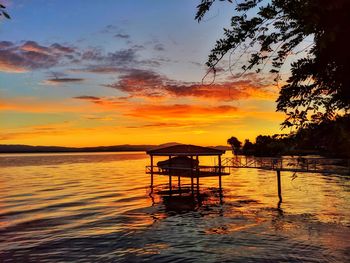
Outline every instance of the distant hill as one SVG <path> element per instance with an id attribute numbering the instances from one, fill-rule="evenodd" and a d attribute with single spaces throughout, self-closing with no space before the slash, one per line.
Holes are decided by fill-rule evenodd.
<path id="1" fill-rule="evenodd" d="M 181 143 L 172 142 L 171 143 L 167 143 L 159 145 L 131 145 L 127 144 L 123 145 L 108 146 L 86 147 L 72 147 L 50 146 L 40 146 L 18 145 L 0 145 L 0 153 L 38 153 L 61 152 L 116 152 L 139 151 L 145 151 L 156 148 L 161 148 L 179 144 Z M 231 148 L 224 146 L 216 146 L 212 148 L 224 150 L 228 150 Z"/>
<path id="2" fill-rule="evenodd" d="M 216 146 L 210 146 L 208 147 L 214 148 L 220 150 L 230 151 L 233 149 L 229 146 L 220 145 Z"/>
<path id="3" fill-rule="evenodd" d="M 168 147 L 181 144 L 182 143 L 172 142 L 168 142 L 170 143 L 159 144 L 161 145 L 156 145 L 150 148 L 153 150 L 155 149 Z"/>
<path id="4" fill-rule="evenodd" d="M 153 145 L 129 145 L 124 145 L 108 146 L 86 147 L 71 147 L 49 146 L 40 146 L 18 145 L 0 145 L 0 153 L 36 153 L 59 152 L 111 152 L 134 151 L 145 151 L 156 146 Z"/>

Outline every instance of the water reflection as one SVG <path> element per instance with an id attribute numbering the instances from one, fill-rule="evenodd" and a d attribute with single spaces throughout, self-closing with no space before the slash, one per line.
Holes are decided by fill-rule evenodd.
<path id="1" fill-rule="evenodd" d="M 81 261 L 110 262 L 172 262 L 176 261 L 193 262 L 348 262 L 350 249 L 348 239 L 350 232 L 350 182 L 345 177 L 302 174 L 293 179 L 291 173 L 283 173 L 281 177 L 283 188 L 283 203 L 278 202 L 275 172 L 254 170 L 231 170 L 231 176 L 223 178 L 223 194 L 218 191 L 216 178 L 208 178 L 201 180 L 200 195 L 191 192 L 188 181 L 184 180 L 181 191 L 168 192 L 168 177 L 155 177 L 154 188 L 149 188 L 149 176 L 144 173 L 144 167 L 148 160 L 143 154 L 130 154 L 111 156 L 107 153 L 105 162 L 102 155 L 83 156 L 86 162 L 81 162 L 82 157 L 66 156 L 62 160 L 48 161 L 47 166 L 42 160 L 38 166 L 22 156 L 12 157 L 10 165 L 3 165 L 9 161 L 2 161 L 0 156 L 1 171 L 0 182 L 0 262 L 26 262 L 30 261 L 47 262 L 77 262 Z M 44 159 L 58 159 L 62 157 L 46 155 Z M 55 169 L 51 168 L 54 161 Z"/>
<path id="2" fill-rule="evenodd" d="M 172 195 L 167 195 L 169 196 L 164 196 L 162 197 L 164 205 L 165 205 L 165 211 L 169 213 L 184 213 L 192 211 L 194 211 L 202 204 L 192 195 L 185 195 L 187 196 L 179 195 L 176 196 Z"/>

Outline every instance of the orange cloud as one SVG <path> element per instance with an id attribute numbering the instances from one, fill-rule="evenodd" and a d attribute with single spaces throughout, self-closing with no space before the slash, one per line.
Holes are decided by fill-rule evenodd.
<path id="1" fill-rule="evenodd" d="M 27 41 L 21 46 L 19 48 L 24 51 L 29 51 L 41 53 L 48 54 L 50 51 L 51 50 L 47 47 L 42 46 L 33 41 Z"/>
<path id="2" fill-rule="evenodd" d="M 1 72 L 14 73 L 23 73 L 28 71 L 27 69 L 21 66 L 18 66 L 9 61 L 4 60 L 6 59 L 1 59 L 0 57 L 0 70 Z"/>
<path id="3" fill-rule="evenodd" d="M 64 100 L 57 100 L 45 101 L 32 97 L 25 97 L 21 98 L 13 98 L 5 100 L 5 99 L 0 100 L 0 111 L 26 112 L 31 113 L 70 113 L 74 112 L 76 113 L 99 112 L 104 112 L 110 110 L 115 111 L 118 104 L 117 100 L 115 103 L 112 99 L 97 101 L 97 102 L 93 104 L 80 103 L 75 100 L 68 99 Z M 95 106 L 95 104 L 99 104 L 99 107 Z M 122 99 L 121 101 L 119 104 L 122 104 Z M 106 107 L 100 107 L 101 105 Z"/>
<path id="4" fill-rule="evenodd" d="M 84 96 L 79 96 L 73 97 L 73 99 L 90 102 L 98 105 L 103 106 L 106 108 L 113 109 L 117 109 L 118 106 L 129 106 L 132 104 L 128 105 L 125 104 L 127 104 L 125 98 L 123 97 L 112 97 L 108 98 L 92 96 L 82 95 Z"/>
<path id="5" fill-rule="evenodd" d="M 192 104 L 158 104 L 142 103 L 128 100 L 128 98 L 122 97 L 113 97 L 107 98 L 83 95 L 85 96 L 81 96 L 73 97 L 73 99 L 85 101 L 98 105 L 106 109 L 117 111 L 125 116 L 149 119 L 150 118 L 157 118 L 176 119 L 190 117 L 190 118 L 197 117 L 202 117 L 226 115 L 236 113 L 238 108 L 230 105 L 226 105 L 204 106 Z"/>
<path id="6" fill-rule="evenodd" d="M 125 74 L 121 76 L 118 82 L 104 85 L 104 86 L 116 89 L 125 93 L 133 97 L 151 98 L 174 97 L 192 97 L 227 101 L 252 98 L 257 99 L 273 99 L 276 95 L 276 90 L 271 88 L 271 85 L 264 79 L 260 78 L 255 75 L 248 75 L 243 79 L 231 79 L 227 81 L 210 85 L 206 85 L 197 83 L 190 83 L 171 80 L 153 71 L 136 69 L 128 69 Z"/>
<path id="7" fill-rule="evenodd" d="M 44 125 L 28 126 L 29 127 L 10 129 L 5 132 L 1 132 L 0 135 L 0 140 L 4 140 L 23 139 L 30 138 L 38 136 L 43 136 L 50 135 L 48 136 L 58 135 L 62 135 L 66 134 L 71 131 L 72 126 L 67 122 L 63 123 L 55 124 Z"/>
<path id="8" fill-rule="evenodd" d="M 73 99 L 43 102 L 32 98 L 10 100 L 5 104 L 0 102 L 0 110 L 35 113 L 61 113 L 72 121 L 55 124 L 29 126 L 15 128 L 5 127 L 0 131 L 0 139 L 7 143 L 36 144 L 41 145 L 50 144 L 71 146 L 78 145 L 104 145 L 129 142 L 138 143 L 160 143 L 180 138 L 179 140 L 190 143 L 208 144 L 225 142 L 232 132 L 241 138 L 253 138 L 258 134 L 257 130 L 263 133 L 274 132 L 278 131 L 279 115 L 268 112 L 259 111 L 260 108 L 251 108 L 244 106 L 244 110 L 231 105 L 185 104 L 156 104 L 135 102 L 134 99 L 123 99 L 112 97 L 84 96 L 78 96 Z M 216 134 L 208 140 L 207 133 Z M 43 118 L 43 124 L 51 121 L 49 115 L 46 122 Z M 261 123 L 269 123 L 269 125 L 261 127 Z"/>
<path id="9" fill-rule="evenodd" d="M 137 129 L 143 128 L 141 129 L 148 128 L 157 128 L 155 129 L 164 128 L 176 128 L 193 127 L 195 123 L 191 122 L 174 123 L 162 122 L 153 122 L 145 124 L 142 125 L 126 126 L 126 128 Z"/>
<path id="10" fill-rule="evenodd" d="M 237 108 L 232 106 L 227 105 L 215 106 L 211 107 L 195 105 L 183 104 L 164 105 L 160 105 L 144 104 L 145 105 L 140 105 L 133 108 L 125 115 L 134 117 L 147 118 L 157 118 L 172 119 L 187 118 L 185 117 L 192 118 L 197 116 L 203 117 L 216 116 L 222 114 L 231 114 L 237 112 Z"/>

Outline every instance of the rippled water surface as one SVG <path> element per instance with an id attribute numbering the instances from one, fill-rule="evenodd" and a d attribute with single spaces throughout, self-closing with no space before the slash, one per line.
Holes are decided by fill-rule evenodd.
<path id="1" fill-rule="evenodd" d="M 186 191 L 189 180 L 183 180 L 183 194 L 169 196 L 166 190 L 168 181 L 166 177 L 156 176 L 153 192 L 149 186 L 150 178 L 145 173 L 145 165 L 149 163 L 145 153 L 91 153 L 87 154 L 36 154 L 0 155 L 0 262 L 160 262 L 350 262 L 350 177 L 333 175 L 309 174 L 282 172 L 282 184 L 283 204 L 278 204 L 275 172 L 250 169 L 231 170 L 231 175 L 223 178 L 223 198 L 219 196 L 217 179 L 201 179 L 201 196 L 193 198 Z M 201 162 L 214 165 L 214 159 L 207 158 Z M 177 180 L 172 180 L 176 190 Z"/>

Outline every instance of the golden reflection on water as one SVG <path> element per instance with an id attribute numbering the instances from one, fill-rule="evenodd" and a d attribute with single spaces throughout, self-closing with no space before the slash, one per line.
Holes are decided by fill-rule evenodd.
<path id="1" fill-rule="evenodd" d="M 118 260 L 127 260 L 130 255 L 139 260 L 146 258 L 161 261 L 175 260 L 174 256 L 178 252 L 186 258 L 201 258 L 212 242 L 219 245 L 207 258 L 208 262 L 226 259 L 235 256 L 243 262 L 248 259 L 264 260 L 267 252 L 271 253 L 270 258 L 282 261 L 281 253 L 286 253 L 287 260 L 303 259 L 305 253 L 320 255 L 320 262 L 348 259 L 347 255 L 350 220 L 349 178 L 342 176 L 299 173 L 295 176 L 289 172 L 282 172 L 282 186 L 283 204 L 278 205 L 276 176 L 275 172 L 250 169 L 232 169 L 230 176 L 223 177 L 223 198 L 218 197 L 218 178 L 200 178 L 201 202 L 190 198 L 184 193 L 182 197 L 170 197 L 160 193 L 168 188 L 168 177 L 156 175 L 154 189 L 149 188 L 150 178 L 144 171 L 149 159 L 142 153 L 95 153 L 93 154 L 64 154 L 0 155 L 1 174 L 0 181 L 0 259 L 31 254 L 35 249 L 40 250 L 39 258 L 50 260 L 51 252 L 63 257 L 70 251 L 73 260 L 88 254 L 100 261 L 108 254 Z M 76 246 L 81 247 L 81 251 L 74 251 L 65 243 L 67 238 L 71 242 L 80 239 Z M 215 158 L 199 158 L 202 164 L 215 165 Z M 190 178 L 181 178 L 182 188 L 189 188 Z M 177 189 L 177 178 L 173 178 L 173 188 Z M 275 245 L 280 246 L 281 252 L 273 249 Z M 98 245 L 107 243 L 107 248 L 103 248 Z M 61 250 L 56 251 L 57 245 Z"/>

